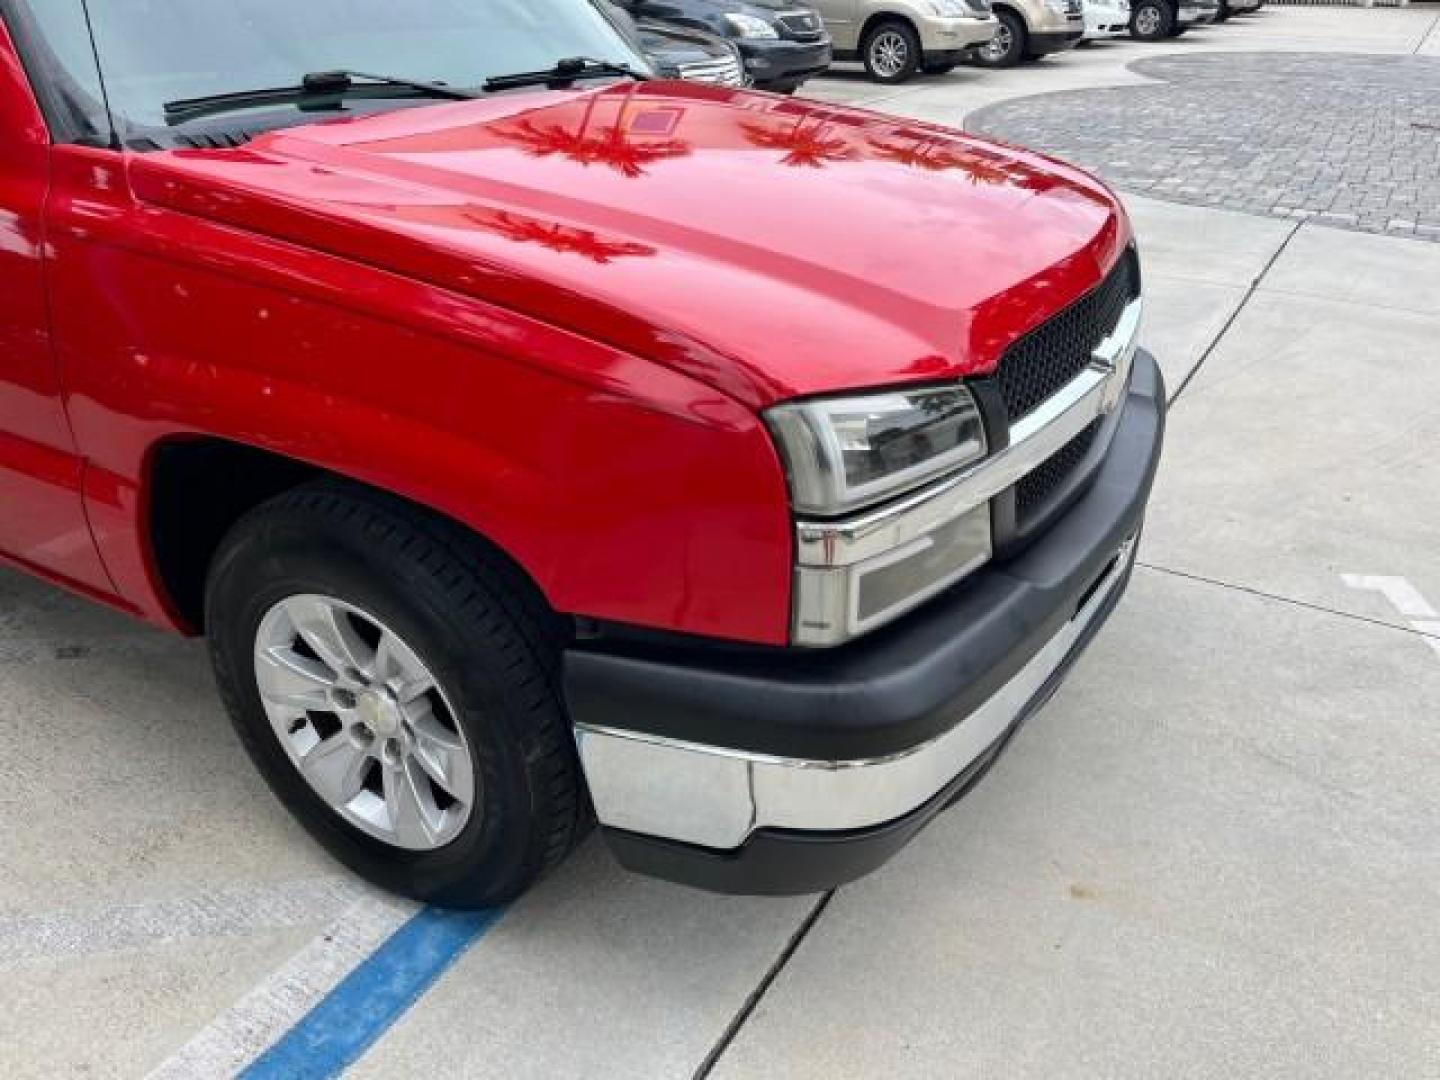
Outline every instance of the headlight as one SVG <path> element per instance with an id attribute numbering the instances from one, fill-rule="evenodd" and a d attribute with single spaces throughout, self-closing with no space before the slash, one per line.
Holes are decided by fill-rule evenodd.
<path id="1" fill-rule="evenodd" d="M 773 408 L 765 415 L 786 463 L 795 511 L 829 517 L 879 502 L 985 456 L 986 441 L 979 411 L 969 389 L 959 385 L 945 386 L 785 404 Z"/>
<path id="2" fill-rule="evenodd" d="M 740 13 L 729 13 L 723 17 L 735 36 L 750 39 L 778 39 L 778 33 L 771 24 L 760 18 L 751 15 Z"/>
<path id="3" fill-rule="evenodd" d="M 966 3 L 962 0 L 930 0 L 930 7 L 935 14 L 950 17 L 960 17 L 969 13 Z"/>
<path id="4" fill-rule="evenodd" d="M 1066 0 L 1045 0 L 1046 7 L 1055 14 L 1063 15 L 1067 15 L 1067 5 Z"/>

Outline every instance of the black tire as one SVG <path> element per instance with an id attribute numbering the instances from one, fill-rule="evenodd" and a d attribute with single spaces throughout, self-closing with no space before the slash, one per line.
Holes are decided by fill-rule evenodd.
<path id="1" fill-rule="evenodd" d="M 1214 22 L 1221 23 L 1228 21 L 1234 13 L 1226 0 L 1220 0 L 1217 14 Z"/>
<path id="2" fill-rule="evenodd" d="M 876 25 L 867 32 L 861 46 L 861 58 L 868 75 L 873 81 L 887 85 L 899 84 L 907 81 L 915 75 L 923 62 L 923 50 L 917 33 L 908 22 L 889 20 Z M 883 63 L 877 54 L 885 47 L 893 48 L 898 67 Z"/>
<path id="3" fill-rule="evenodd" d="M 996 9 L 995 13 L 1001 25 L 995 41 L 997 49 L 1002 43 L 1005 51 L 995 51 L 990 45 L 982 46 L 975 61 L 984 67 L 999 68 L 1010 68 L 1016 66 L 1028 53 L 1028 30 L 1019 16 L 1006 9 Z"/>
<path id="4" fill-rule="evenodd" d="M 923 70 L 925 74 L 935 76 L 942 76 L 951 73 L 959 64 L 955 61 L 948 61 L 944 62 L 928 62 L 923 65 Z"/>
<path id="5" fill-rule="evenodd" d="M 327 850 L 356 873 L 386 889 L 427 902 L 456 907 L 488 906 L 514 897 L 562 860 L 585 831 L 589 818 L 580 770 L 559 688 L 560 648 L 565 629 L 528 580 L 494 549 L 459 526 L 377 493 L 339 485 L 313 485 L 279 497 L 247 515 L 225 538 L 212 564 L 207 589 L 206 626 L 219 689 L 242 742 L 276 795 Z M 451 842 L 429 851 L 408 850 L 368 835 L 341 817 L 301 776 L 270 725 L 258 689 L 253 651 L 262 619 L 280 600 L 302 593 L 328 595 L 373 614 L 414 649 L 441 685 L 469 746 L 478 789 L 471 817 Z"/>
<path id="6" fill-rule="evenodd" d="M 1136 0 L 1132 7 L 1130 26 L 1131 37 L 1140 41 L 1159 41 L 1175 36 L 1176 28 L 1176 11 L 1172 3 L 1162 0 Z"/>

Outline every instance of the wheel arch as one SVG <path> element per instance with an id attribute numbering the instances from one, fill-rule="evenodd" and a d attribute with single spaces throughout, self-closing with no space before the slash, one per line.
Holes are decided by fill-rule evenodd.
<path id="1" fill-rule="evenodd" d="M 420 512 L 454 529 L 508 564 L 541 603 L 550 606 L 538 582 L 516 557 L 469 524 L 436 507 L 352 477 L 270 450 L 220 437 L 196 434 L 170 436 L 152 445 L 147 456 L 141 500 L 143 544 L 156 589 L 180 629 L 198 634 L 204 626 L 206 584 L 213 558 L 230 530 L 249 512 L 276 497 L 305 486 L 320 483 L 377 496 Z"/>
<path id="2" fill-rule="evenodd" d="M 1013 4 L 1005 2 L 994 2 L 991 6 L 993 11 L 997 13 L 1002 12 L 1007 12 L 1019 20 L 1028 33 L 1030 24 L 1022 9 Z"/>
<path id="3" fill-rule="evenodd" d="M 917 38 L 921 38 L 918 26 L 910 16 L 897 10 L 888 9 L 872 13 L 862 25 L 858 39 L 858 48 L 863 51 L 866 41 L 870 34 L 883 25 L 891 23 L 903 24 L 916 34 Z"/>

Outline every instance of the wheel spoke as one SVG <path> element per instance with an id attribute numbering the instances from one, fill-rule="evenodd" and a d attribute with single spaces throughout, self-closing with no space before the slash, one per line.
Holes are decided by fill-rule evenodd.
<path id="1" fill-rule="evenodd" d="M 360 793 L 371 759 L 365 751 L 353 744 L 345 733 L 341 732 L 320 743 L 300 761 L 300 770 L 317 792 L 335 808 L 344 807 Z"/>
<path id="2" fill-rule="evenodd" d="M 347 615 L 335 605 L 314 597 L 297 597 L 286 602 L 286 610 L 301 638 L 337 676 L 343 676 L 350 671 L 368 672 L 374 666 L 375 654 L 356 633 Z"/>
<path id="3" fill-rule="evenodd" d="M 286 648 L 267 649 L 257 657 L 261 661 L 256 665 L 257 683 L 262 697 L 272 704 L 301 712 L 328 709 L 328 692 L 334 683 L 334 677 L 326 666 L 301 656 Z"/>
<path id="4" fill-rule="evenodd" d="M 451 841 L 475 812 L 478 777 L 469 746 L 442 685 L 418 653 L 379 619 L 342 600 L 323 595 L 299 594 L 277 602 L 259 623 L 253 651 L 255 675 L 263 706 L 275 733 L 309 787 L 351 825 L 388 844 L 415 851 L 433 850 Z"/>
<path id="5" fill-rule="evenodd" d="M 415 738 L 414 758 L 434 782 L 459 802 L 470 804 L 474 798 L 474 780 L 472 763 L 469 752 L 457 735 L 443 726 L 428 708 L 425 715 L 412 720 L 412 728 Z"/>
<path id="6" fill-rule="evenodd" d="M 390 827 L 399 842 L 409 847 L 427 848 L 433 846 L 442 828 L 443 813 L 436 804 L 428 783 L 420 769 L 409 759 L 403 759 L 400 763 L 386 769 L 384 781 L 385 801 Z"/>
<path id="7" fill-rule="evenodd" d="M 435 681 L 418 657 L 393 633 L 383 631 L 375 655 L 373 669 L 375 680 L 389 684 L 394 689 L 401 704 L 408 704 L 434 688 Z"/>

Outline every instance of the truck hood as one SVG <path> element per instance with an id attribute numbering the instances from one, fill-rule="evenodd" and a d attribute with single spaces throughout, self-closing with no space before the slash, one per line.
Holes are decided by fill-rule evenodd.
<path id="1" fill-rule="evenodd" d="M 177 149 L 135 157 L 130 180 L 138 199 L 380 267 L 534 317 L 680 370 L 756 408 L 796 395 L 990 372 L 1013 340 L 1094 286 L 1129 241 L 1129 227 L 1116 201 L 1098 181 L 1057 162 L 929 125 L 768 95 L 671 82 L 645 82 L 589 90 L 529 92 L 286 129 L 233 149 Z"/>

